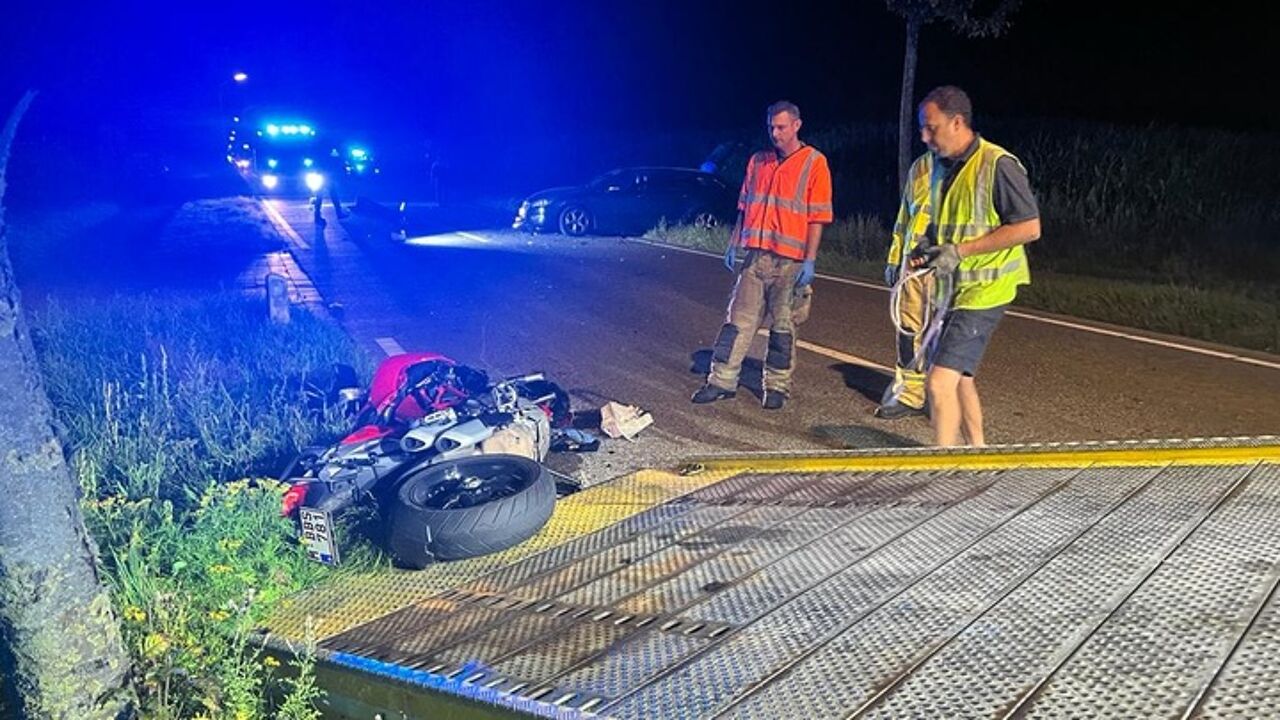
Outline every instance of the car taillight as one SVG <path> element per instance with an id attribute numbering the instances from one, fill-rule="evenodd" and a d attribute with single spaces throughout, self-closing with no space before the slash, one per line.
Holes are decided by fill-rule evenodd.
<path id="1" fill-rule="evenodd" d="M 300 482 L 292 485 L 284 494 L 282 498 L 282 508 L 281 513 L 282 517 L 290 517 L 294 515 L 303 504 L 306 498 L 310 484 L 305 482 Z"/>

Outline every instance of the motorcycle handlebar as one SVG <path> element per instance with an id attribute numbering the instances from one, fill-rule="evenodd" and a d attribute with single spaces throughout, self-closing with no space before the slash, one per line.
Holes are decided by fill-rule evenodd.
<path id="1" fill-rule="evenodd" d="M 516 384 L 540 381 L 545 380 L 545 373 L 541 372 L 536 372 L 529 374 L 509 377 L 502 380 L 496 384 Z"/>

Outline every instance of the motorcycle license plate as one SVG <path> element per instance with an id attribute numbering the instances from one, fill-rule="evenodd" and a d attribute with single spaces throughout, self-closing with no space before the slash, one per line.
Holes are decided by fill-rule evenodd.
<path id="1" fill-rule="evenodd" d="M 301 539 L 309 559 L 330 566 L 337 566 L 339 562 L 338 546 L 334 537 L 330 513 L 312 508 L 302 507 L 300 511 Z"/>

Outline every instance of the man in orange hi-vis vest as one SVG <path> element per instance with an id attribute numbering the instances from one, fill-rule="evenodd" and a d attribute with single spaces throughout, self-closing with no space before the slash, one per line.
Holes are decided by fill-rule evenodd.
<path id="1" fill-rule="evenodd" d="M 766 409 L 782 409 L 789 395 L 795 358 L 796 330 L 792 312 L 794 294 L 812 282 L 823 227 L 833 220 L 830 170 L 824 155 L 798 139 L 801 122 L 799 107 L 784 100 L 768 107 L 765 119 L 774 149 L 758 152 L 750 159 L 740 193 L 737 218 L 725 255 L 725 265 L 737 275 L 726 317 L 714 345 L 710 372 L 704 385 L 691 396 L 694 403 L 703 404 L 734 397 L 743 360 L 764 317 L 772 317 L 764 369 L 762 403 Z M 741 269 L 736 268 L 739 249 L 746 250 Z"/>

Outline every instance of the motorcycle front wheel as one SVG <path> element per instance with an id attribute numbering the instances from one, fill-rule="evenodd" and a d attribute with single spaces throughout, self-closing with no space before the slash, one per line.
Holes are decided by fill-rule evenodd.
<path id="1" fill-rule="evenodd" d="M 555 483 L 540 464 L 524 457 L 494 454 L 478 455 L 421 468 L 408 474 L 400 485 L 392 508 L 388 539 L 389 551 L 402 566 L 419 569 L 437 560 L 454 560 L 494 553 L 513 546 L 535 534 L 549 519 L 555 503 Z"/>

